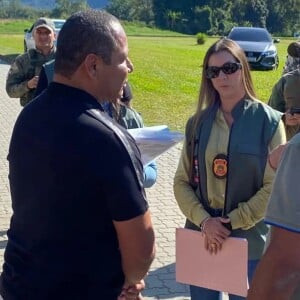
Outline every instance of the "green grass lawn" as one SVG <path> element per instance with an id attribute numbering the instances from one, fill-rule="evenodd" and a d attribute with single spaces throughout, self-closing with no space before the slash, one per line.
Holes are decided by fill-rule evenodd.
<path id="1" fill-rule="evenodd" d="M 197 45 L 195 37 L 189 37 L 183 36 L 171 37 L 169 32 L 157 30 L 153 30 L 153 36 L 150 36 L 150 29 L 142 29 L 138 31 L 136 27 L 127 26 L 126 30 L 129 36 L 129 55 L 135 66 L 135 71 L 129 77 L 134 96 L 133 105 L 142 115 L 146 125 L 152 125 L 165 124 L 174 130 L 183 131 L 187 120 L 195 110 L 199 89 L 200 77 L 202 70 L 201 64 L 205 53 L 207 49 L 217 38 L 209 38 L 204 45 Z M 289 39 L 283 39 L 277 46 L 279 53 L 280 64 L 278 69 L 273 71 L 252 71 L 252 75 L 258 98 L 263 101 L 267 101 L 269 97 L 273 86 L 281 76 L 282 70 L 286 55 L 286 51 L 288 44 L 293 40 Z M 23 52 L 23 35 L 21 31 L 17 34 L 1 34 L 1 21 L 0 23 L 0 55 L 9 55 Z M 135 32 L 139 32 L 139 36 L 134 36 Z"/>
<path id="2" fill-rule="evenodd" d="M 173 129 L 183 131 L 185 122 L 194 111 L 197 103 L 198 94 L 202 69 L 201 65 L 207 49 L 217 38 L 209 38 L 205 45 L 196 45 L 194 38 L 151 38 L 129 37 L 130 52 L 130 56 L 135 65 L 135 71 L 129 77 L 134 93 L 134 106 L 142 113 L 146 124 L 167 124 Z M 284 40 L 277 44 L 280 57 L 280 64 L 278 69 L 273 71 L 252 71 L 252 75 L 258 98 L 265 102 L 268 100 L 273 86 L 281 76 L 282 70 L 286 55 L 286 49 L 291 40 Z"/>

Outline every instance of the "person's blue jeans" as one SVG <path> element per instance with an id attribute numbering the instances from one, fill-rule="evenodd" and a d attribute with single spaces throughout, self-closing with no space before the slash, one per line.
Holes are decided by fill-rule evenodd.
<path id="1" fill-rule="evenodd" d="M 218 291 L 213 290 L 200 287 L 191 285 L 190 290 L 191 300 L 219 300 L 220 292 Z M 253 277 L 255 269 L 259 261 L 260 260 L 249 260 L 248 263 L 248 275 L 249 285 Z M 239 296 L 230 294 L 229 297 L 230 300 L 242 300 L 246 299 L 246 298 Z"/>

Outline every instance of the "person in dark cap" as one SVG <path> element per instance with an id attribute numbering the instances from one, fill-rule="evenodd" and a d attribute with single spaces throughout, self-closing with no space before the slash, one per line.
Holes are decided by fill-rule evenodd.
<path id="1" fill-rule="evenodd" d="M 287 53 L 288 53 L 287 57 L 283 71 L 283 75 L 294 70 L 299 68 L 300 62 L 300 41 L 298 41 L 290 43 L 287 49 Z"/>
<path id="2" fill-rule="evenodd" d="M 284 74 L 274 86 L 268 103 L 271 107 L 284 113 L 283 120 L 285 124 L 287 139 L 291 139 L 294 135 L 300 131 L 300 65 L 298 62 L 297 68 L 290 72 Z M 288 48 L 288 52 L 290 56 L 296 58 L 300 63 L 300 42 L 295 42 L 290 44 Z"/>
<path id="3" fill-rule="evenodd" d="M 32 30 L 35 30 L 39 28 L 45 28 L 49 30 L 50 31 L 55 32 L 55 26 L 52 20 L 48 18 L 43 17 L 41 18 L 40 18 L 36 21 L 34 25 L 34 29 Z"/>
<path id="4" fill-rule="evenodd" d="M 120 97 L 114 103 L 108 102 L 104 109 L 108 112 L 107 113 L 123 127 L 127 129 L 141 128 L 144 127 L 143 119 L 139 112 L 134 109 L 131 104 L 131 100 L 133 99 L 133 95 L 128 80 L 124 85 Z M 144 187 L 148 188 L 152 187 L 155 183 L 157 178 L 157 165 L 155 161 L 151 161 L 151 162 L 144 166 Z"/>
<path id="5" fill-rule="evenodd" d="M 35 43 L 35 48 L 29 50 L 23 54 L 19 55 L 12 64 L 9 70 L 6 82 L 6 90 L 8 95 L 13 98 L 20 98 L 20 102 L 21 106 L 24 106 L 34 98 L 37 85 L 40 72 L 43 64 L 50 60 L 54 59 L 56 49 L 54 43 L 56 37 L 54 24 L 51 19 L 45 18 L 39 18 L 35 23 L 33 27 L 32 33 Z"/>

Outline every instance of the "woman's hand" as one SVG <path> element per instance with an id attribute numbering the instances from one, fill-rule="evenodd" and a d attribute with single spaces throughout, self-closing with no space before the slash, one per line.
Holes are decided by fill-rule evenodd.
<path id="1" fill-rule="evenodd" d="M 281 144 L 277 146 L 277 147 L 272 150 L 268 157 L 268 162 L 271 168 L 275 171 L 277 169 L 282 157 L 284 151 L 287 145 L 287 143 L 283 144 Z"/>
<path id="2" fill-rule="evenodd" d="M 205 246 L 208 251 L 212 254 L 215 254 L 222 249 L 222 244 L 227 238 L 230 235 L 231 231 L 226 228 L 223 224 L 224 223 L 230 223 L 230 218 L 215 217 L 214 218 L 210 218 L 205 221 Z"/>

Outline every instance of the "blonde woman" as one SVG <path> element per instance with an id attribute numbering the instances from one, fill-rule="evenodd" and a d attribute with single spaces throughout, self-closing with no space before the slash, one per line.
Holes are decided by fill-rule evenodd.
<path id="1" fill-rule="evenodd" d="M 203 64 L 203 71 L 197 111 L 187 124 L 186 131 L 186 138 L 174 180 L 174 193 L 179 206 L 186 218 L 186 228 L 197 230 L 202 230 L 205 235 L 205 246 L 208 251 L 217 254 L 221 250 L 222 244 L 228 236 L 242 237 L 248 239 L 249 253 L 248 276 L 250 280 L 263 250 L 267 228 L 262 220 L 264 215 L 274 176 L 274 172 L 268 163 L 268 154 L 270 150 L 285 141 L 285 132 L 280 113 L 256 99 L 249 68 L 244 52 L 234 41 L 225 38 L 218 41 L 209 48 L 205 56 Z M 191 300 L 218 300 L 219 292 L 199 287 L 190 286 Z M 230 300 L 245 298 L 229 294 Z"/>

